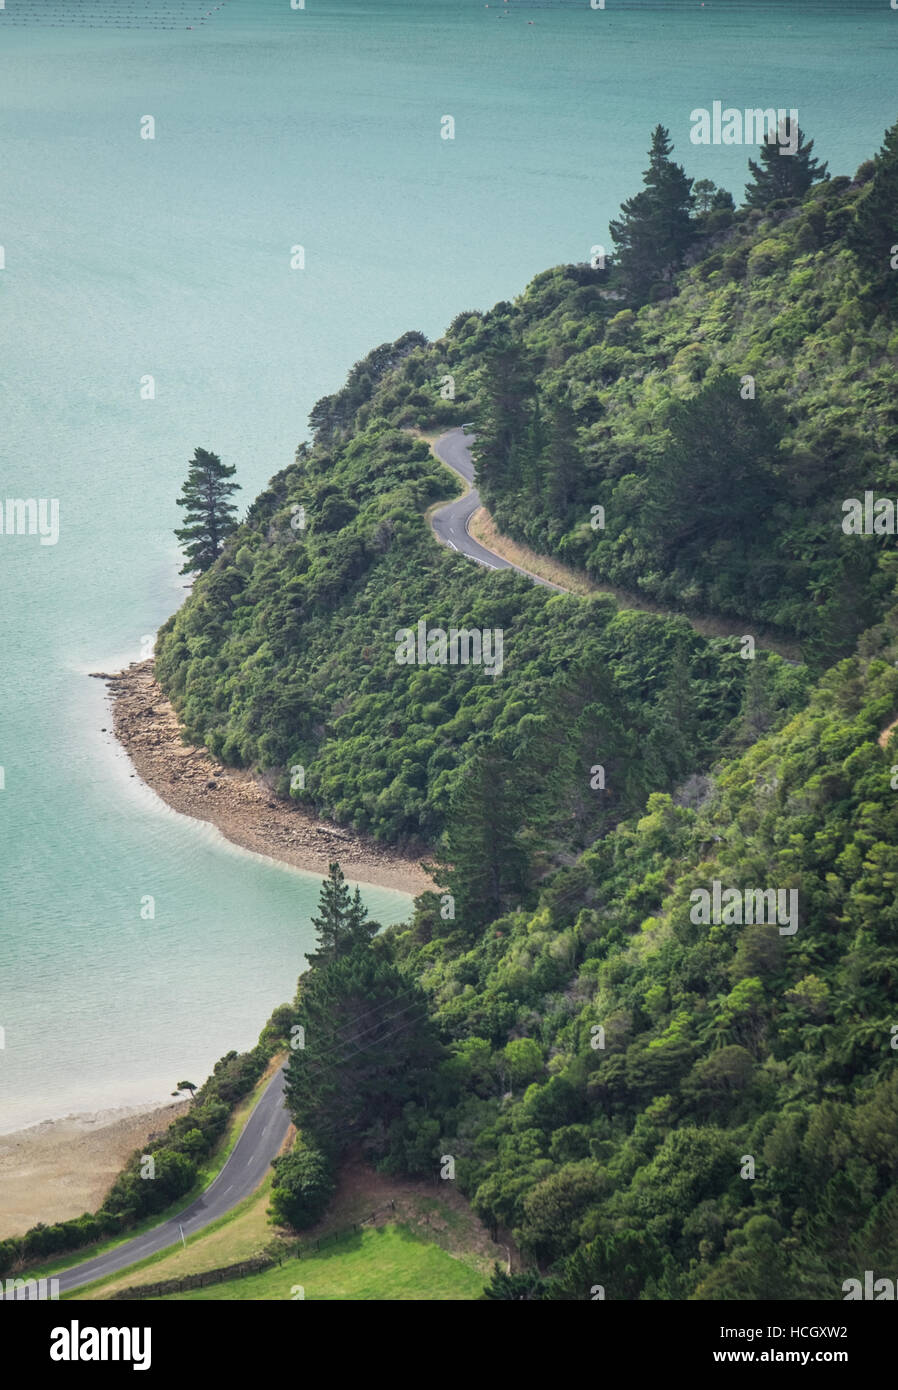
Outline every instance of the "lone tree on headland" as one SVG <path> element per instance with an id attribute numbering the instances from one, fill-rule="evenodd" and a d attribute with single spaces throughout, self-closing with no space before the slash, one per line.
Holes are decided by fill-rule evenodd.
<path id="1" fill-rule="evenodd" d="M 236 528 L 236 506 L 228 499 L 241 485 L 228 481 L 236 471 L 235 466 L 224 465 L 218 455 L 196 447 L 182 494 L 177 500 L 177 505 L 186 507 L 185 526 L 174 531 L 183 545 L 186 561 L 181 574 L 207 571 L 221 553 L 223 542 Z"/>

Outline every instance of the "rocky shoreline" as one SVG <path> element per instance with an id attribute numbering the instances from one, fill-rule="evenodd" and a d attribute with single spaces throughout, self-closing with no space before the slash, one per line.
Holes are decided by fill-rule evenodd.
<path id="1" fill-rule="evenodd" d="M 185 745 L 176 713 L 154 677 L 152 660 L 145 661 L 116 674 L 97 672 L 92 675 L 107 682 L 110 691 L 115 735 L 128 753 L 138 774 L 170 807 L 182 813 L 212 823 L 233 843 L 298 868 L 325 875 L 330 862 L 338 859 L 347 878 L 416 895 L 434 886 L 415 855 L 402 853 L 321 819 L 306 807 L 276 796 L 260 778 L 244 770 L 223 767 L 205 748 Z"/>

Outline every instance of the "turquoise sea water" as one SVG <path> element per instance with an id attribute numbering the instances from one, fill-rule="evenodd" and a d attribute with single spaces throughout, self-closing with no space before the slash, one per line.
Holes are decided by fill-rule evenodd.
<path id="1" fill-rule="evenodd" d="M 184 595 L 172 531 L 187 460 L 198 443 L 237 465 L 245 504 L 293 455 L 311 405 L 369 348 L 414 326 L 436 337 L 459 311 L 514 296 L 534 273 L 556 262 L 587 259 L 623 199 L 637 189 L 652 125 L 666 123 L 689 172 L 742 192 L 747 151 L 689 146 L 690 110 L 712 104 L 795 107 L 834 173 L 854 171 L 898 114 L 898 15 L 885 0 L 821 3 L 637 3 L 497 5 L 471 0 L 312 0 L 295 12 L 287 0 L 158 0 L 8 0 L 0 15 L 0 241 L 6 252 L 0 279 L 0 497 L 58 498 L 61 536 L 54 547 L 28 536 L 1 535 L 0 848 L 0 1131 L 62 1113 L 165 1098 L 180 1076 L 200 1080 L 223 1050 L 252 1044 L 273 1005 L 290 996 L 307 947 L 319 882 L 228 847 L 211 829 L 172 814 L 137 780 L 109 737 L 103 686 L 85 674 L 129 661 Z M 402 920 L 410 904 L 405 896 L 371 888 L 365 895 L 380 921 Z M 290 270 L 291 246 L 305 247 L 305 270 Z M 140 399 L 141 377 L 155 377 L 156 399 Z M 145 894 L 156 898 L 155 921 L 140 920 Z M 455 117 L 455 140 L 440 139 L 442 116 Z M 154 116 L 155 140 L 139 138 L 143 116 Z"/>

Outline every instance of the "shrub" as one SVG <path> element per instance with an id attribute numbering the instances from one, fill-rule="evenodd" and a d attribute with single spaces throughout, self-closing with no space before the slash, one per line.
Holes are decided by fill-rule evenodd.
<path id="1" fill-rule="evenodd" d="M 333 1194 L 335 1184 L 330 1166 L 322 1153 L 317 1150 L 304 1147 L 298 1142 L 290 1153 L 274 1160 L 275 1176 L 269 1213 L 274 1224 L 289 1226 L 296 1230 L 302 1230 L 314 1224 L 323 1214 Z"/>

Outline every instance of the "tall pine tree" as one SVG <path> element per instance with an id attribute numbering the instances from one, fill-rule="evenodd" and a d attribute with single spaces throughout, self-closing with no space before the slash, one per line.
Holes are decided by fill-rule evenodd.
<path id="1" fill-rule="evenodd" d="M 517 486 L 529 462 L 533 443 L 534 399 L 536 393 L 534 369 L 519 338 L 500 328 L 483 354 L 483 390 L 485 410 L 478 427 L 475 451 L 477 481 L 485 497 L 492 497 L 492 487 Z"/>
<path id="2" fill-rule="evenodd" d="M 726 568 L 736 573 L 736 558 L 763 547 L 772 523 L 772 512 L 783 492 L 777 465 L 780 434 L 778 416 L 760 402 L 742 399 L 739 378 L 731 372 L 707 378 L 694 396 L 671 403 L 663 421 L 670 435 L 663 451 L 649 463 L 649 489 L 642 522 L 658 553 L 671 565 L 700 568 L 712 547 L 723 541 L 721 556 Z M 748 568 L 738 571 L 745 585 Z"/>
<path id="3" fill-rule="evenodd" d="M 517 767 L 495 743 L 478 751 L 457 783 L 450 804 L 443 859 L 449 866 L 443 877 L 456 902 L 456 916 L 468 931 L 501 915 L 508 905 L 520 898 L 528 887 L 530 864 L 528 851 L 522 836 L 528 821 L 528 809 Z"/>
<path id="4" fill-rule="evenodd" d="M 196 447 L 178 505 L 186 508 L 185 526 L 175 530 L 175 535 L 183 544 L 186 562 L 180 573 L 201 573 L 209 569 L 221 552 L 224 540 L 236 529 L 236 506 L 228 499 L 241 485 L 229 481 L 236 471 L 235 466 L 224 465 L 218 455 Z"/>
<path id="5" fill-rule="evenodd" d="M 317 931 L 317 951 L 307 957 L 312 966 L 324 965 L 350 953 L 355 947 L 367 944 L 379 929 L 379 924 L 368 921 L 368 912 L 362 901 L 359 888 L 351 895 L 339 862 L 331 862 L 327 879 L 323 880 L 319 897 L 318 914 L 311 919 Z"/>
<path id="6" fill-rule="evenodd" d="M 668 130 L 659 124 L 653 132 L 648 167 L 643 176 L 644 189 L 623 203 L 621 218 L 611 221 L 610 230 L 617 249 L 617 263 L 623 283 L 634 300 L 641 303 L 649 298 L 653 287 L 669 279 L 682 262 L 683 254 L 694 237 L 692 180 L 685 175 L 684 169 L 670 158 L 673 149 Z"/>
<path id="7" fill-rule="evenodd" d="M 854 224 L 849 228 L 847 240 L 869 278 L 869 299 L 893 305 L 898 304 L 898 178 L 898 121 L 885 134 L 883 146 L 875 158 L 873 176 L 857 204 Z"/>
<path id="8" fill-rule="evenodd" d="M 297 998 L 296 1022 L 303 1028 L 304 1045 L 291 1050 L 286 1079 L 286 1102 L 292 1117 L 305 1142 L 335 1157 L 360 1138 L 378 1159 L 385 1154 L 387 1129 L 400 1118 L 407 1103 L 426 1104 L 433 1092 L 436 1070 L 444 1054 L 429 1016 L 428 999 L 419 986 L 379 952 L 360 949 L 302 975 Z"/>
<path id="9" fill-rule="evenodd" d="M 548 490 L 548 506 L 553 516 L 564 516 L 575 497 L 582 470 L 576 436 L 577 420 L 568 395 L 560 395 L 552 404 L 549 416 L 550 438 L 547 478 Z"/>

